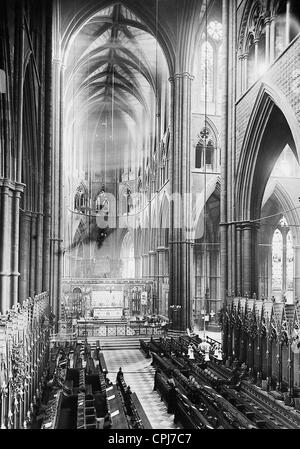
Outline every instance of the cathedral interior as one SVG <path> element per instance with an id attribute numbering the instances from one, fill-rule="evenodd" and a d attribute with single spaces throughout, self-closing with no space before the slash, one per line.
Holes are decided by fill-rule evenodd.
<path id="1" fill-rule="evenodd" d="M 0 429 L 224 429 L 300 429 L 300 0 L 0 0 Z"/>

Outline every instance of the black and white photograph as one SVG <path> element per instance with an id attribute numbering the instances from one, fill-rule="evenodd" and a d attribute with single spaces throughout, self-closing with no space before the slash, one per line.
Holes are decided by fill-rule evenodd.
<path id="1" fill-rule="evenodd" d="M 241 440 L 265 430 L 300 430 L 300 0 L 0 0 L 0 435 L 32 435 L 46 439 L 68 429 L 75 440 L 82 434 L 85 448 L 97 442 L 106 447 L 190 447 L 204 443 L 204 435 L 221 435 L 217 430 L 241 430 Z"/>

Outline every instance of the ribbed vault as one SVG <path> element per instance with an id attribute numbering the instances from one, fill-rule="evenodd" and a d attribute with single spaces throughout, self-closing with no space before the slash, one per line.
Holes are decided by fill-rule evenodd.
<path id="1" fill-rule="evenodd" d="M 83 159 L 90 160 L 95 170 L 103 170 L 131 168 L 141 162 L 143 152 L 150 139 L 155 139 L 155 117 L 160 114 L 160 108 L 165 108 L 168 74 L 167 62 L 155 37 L 149 31 L 144 23 L 132 12 L 119 2 L 93 15 L 85 24 L 74 38 L 67 55 L 65 69 L 65 102 L 66 146 L 76 158 L 82 158 L 82 153 L 91 155 Z M 160 101 L 164 95 L 164 104 Z M 87 165 L 84 170 L 90 171 Z"/>

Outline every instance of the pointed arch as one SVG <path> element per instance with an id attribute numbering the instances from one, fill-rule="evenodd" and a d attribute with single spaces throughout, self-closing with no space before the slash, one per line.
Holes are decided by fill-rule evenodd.
<path id="1" fill-rule="evenodd" d="M 243 142 L 240 159 L 238 164 L 237 171 L 236 193 L 237 217 L 240 220 L 249 220 L 258 216 L 260 210 L 263 193 L 266 185 L 277 159 L 287 143 L 288 143 L 298 161 L 300 160 L 300 136 L 298 131 L 299 125 L 293 110 L 282 93 L 270 84 L 262 83 L 248 125 Z M 276 145 L 276 151 L 268 152 L 265 144 L 267 138 L 272 138 Z M 273 123 L 271 136 L 269 123 Z M 287 137 L 284 146 L 283 141 L 285 133 Z"/>

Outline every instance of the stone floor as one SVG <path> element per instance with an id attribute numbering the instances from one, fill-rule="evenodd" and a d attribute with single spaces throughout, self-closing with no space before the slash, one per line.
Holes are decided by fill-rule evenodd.
<path id="1" fill-rule="evenodd" d="M 174 415 L 168 413 L 165 403 L 161 401 L 159 394 L 153 390 L 155 369 L 151 366 L 151 359 L 146 359 L 141 350 L 129 349 L 121 349 L 119 350 L 104 350 L 103 353 L 108 369 L 108 376 L 111 381 L 115 383 L 117 372 L 121 366 L 126 384 L 130 386 L 132 391 L 135 392 L 148 418 L 153 429 L 174 429 L 181 428 L 174 424 Z"/>

